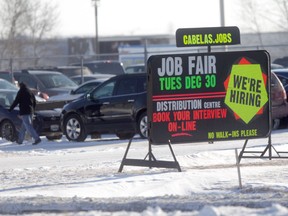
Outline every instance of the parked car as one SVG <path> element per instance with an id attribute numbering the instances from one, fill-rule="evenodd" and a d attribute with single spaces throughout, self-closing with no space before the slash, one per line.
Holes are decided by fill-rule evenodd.
<path id="1" fill-rule="evenodd" d="M 145 72 L 145 64 L 133 64 L 135 65 L 130 65 L 125 68 L 125 73 L 141 73 Z"/>
<path id="2" fill-rule="evenodd" d="M 116 75 L 108 74 L 100 74 L 96 73 L 91 75 L 82 75 L 84 76 L 79 75 L 73 76 L 69 78 L 75 82 L 75 83 L 79 85 L 88 81 L 95 80 L 95 79 L 99 79 L 101 80 L 110 78 Z"/>
<path id="3" fill-rule="evenodd" d="M 8 111 L 15 98 L 18 91 L 14 90 L 6 90 L 2 89 L 0 92 L 0 136 L 5 139 L 9 141 L 13 141 L 17 140 L 18 132 L 21 126 L 21 119 L 18 118 L 19 112 L 19 108 L 17 107 L 11 112 Z M 58 139 L 62 139 L 62 132 L 60 126 L 60 118 L 61 110 L 59 109 L 41 110 L 37 109 L 38 104 L 42 103 L 37 101 L 36 109 L 33 121 L 33 125 L 40 136 L 46 136 L 47 139 L 51 140 Z"/>
<path id="4" fill-rule="evenodd" d="M 124 70 L 123 65 L 122 63 L 118 61 L 106 60 L 97 60 L 99 61 L 84 62 L 83 65 L 84 66 L 88 67 L 93 73 L 110 74 L 117 75 L 124 74 Z M 72 65 L 81 66 L 81 63 L 73 63 L 75 64 L 70 64 Z"/>
<path id="5" fill-rule="evenodd" d="M 274 72 L 271 72 L 271 95 L 272 111 L 273 129 L 276 129 L 280 127 L 287 127 L 288 110 L 287 95 L 283 85 L 280 80 Z"/>
<path id="6" fill-rule="evenodd" d="M 61 116 L 61 127 L 68 140 L 75 141 L 84 141 L 87 137 L 87 135 L 111 133 L 116 134 L 121 139 L 130 139 L 138 132 L 142 138 L 147 138 L 147 107 L 146 103 L 147 99 L 146 84 L 146 73 L 140 73 L 138 74 L 125 74 L 112 77 L 95 88 L 91 91 L 77 99 L 65 105 L 63 108 Z"/>
<path id="7" fill-rule="evenodd" d="M 107 80 L 108 79 L 96 79 L 85 82 L 74 90 L 72 90 L 68 93 L 57 95 L 50 97 L 48 101 L 65 101 L 66 103 L 69 102 L 78 98 L 92 89 L 98 86 L 99 85 L 103 82 Z"/>
<path id="8" fill-rule="evenodd" d="M 20 84 L 20 82 L 24 81 L 29 88 L 36 89 L 41 92 L 47 94 L 49 97 L 60 94 L 67 93 L 76 88 L 78 85 L 66 76 L 63 74 L 59 72 L 46 70 L 24 70 L 22 71 L 13 73 L 15 78 Z"/>

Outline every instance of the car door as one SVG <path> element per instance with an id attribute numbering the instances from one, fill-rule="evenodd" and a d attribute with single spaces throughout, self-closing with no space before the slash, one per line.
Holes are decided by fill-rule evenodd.
<path id="1" fill-rule="evenodd" d="M 111 98 L 113 96 L 113 92 L 115 88 L 116 82 L 116 80 L 112 80 L 108 82 L 107 82 L 103 85 L 102 85 L 98 88 L 94 89 L 91 93 L 88 94 L 88 98 L 89 102 L 88 103 L 84 105 L 84 112 L 83 112 L 87 121 L 88 127 L 98 128 L 99 126 L 104 127 L 107 123 L 109 115 L 109 110 Z"/>
<path id="2" fill-rule="evenodd" d="M 116 86 L 115 87 L 113 98 L 110 102 L 110 110 L 109 117 L 112 124 L 120 125 L 121 126 L 122 124 L 127 126 L 134 122 L 133 116 L 134 106 L 134 105 L 137 100 L 138 93 L 137 91 L 138 81 L 137 76 L 126 76 L 128 77 L 123 76 L 122 79 L 119 79 Z"/>
<path id="3" fill-rule="evenodd" d="M 90 98 L 91 102 L 85 108 L 85 114 L 92 127 L 99 127 L 99 129 L 103 130 L 107 127 L 108 128 L 120 126 L 125 126 L 131 125 L 133 118 L 133 105 L 136 99 L 137 95 L 137 77 L 123 77 L 121 78 L 112 80 L 108 82 L 91 92 Z"/>

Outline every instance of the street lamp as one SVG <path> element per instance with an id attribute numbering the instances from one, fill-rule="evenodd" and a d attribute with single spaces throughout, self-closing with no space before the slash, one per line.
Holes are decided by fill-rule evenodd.
<path id="1" fill-rule="evenodd" d="M 225 15 L 224 4 L 224 0 L 220 0 L 219 4 L 220 6 L 220 23 L 223 28 L 225 25 Z"/>
<path id="2" fill-rule="evenodd" d="M 99 0 L 92 0 L 93 5 L 94 3 L 95 13 L 95 52 L 97 59 L 98 57 L 97 55 L 101 54 L 100 53 L 99 45 L 98 30 L 98 3 L 101 1 Z"/>

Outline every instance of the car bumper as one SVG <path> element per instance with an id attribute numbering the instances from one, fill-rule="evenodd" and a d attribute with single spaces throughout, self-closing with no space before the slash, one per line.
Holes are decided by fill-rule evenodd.
<path id="1" fill-rule="evenodd" d="M 276 119 L 281 118 L 288 116 L 288 103 L 286 102 L 279 106 L 272 106 L 272 119 Z"/>

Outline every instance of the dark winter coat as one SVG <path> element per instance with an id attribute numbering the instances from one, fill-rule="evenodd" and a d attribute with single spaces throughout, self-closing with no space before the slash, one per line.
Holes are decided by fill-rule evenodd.
<path id="1" fill-rule="evenodd" d="M 22 115 L 26 115 L 33 114 L 36 106 L 36 100 L 34 95 L 27 86 L 23 83 L 21 83 L 20 86 L 20 88 L 17 94 L 15 99 L 10 108 L 9 111 L 12 111 L 19 103 L 19 114 Z"/>

